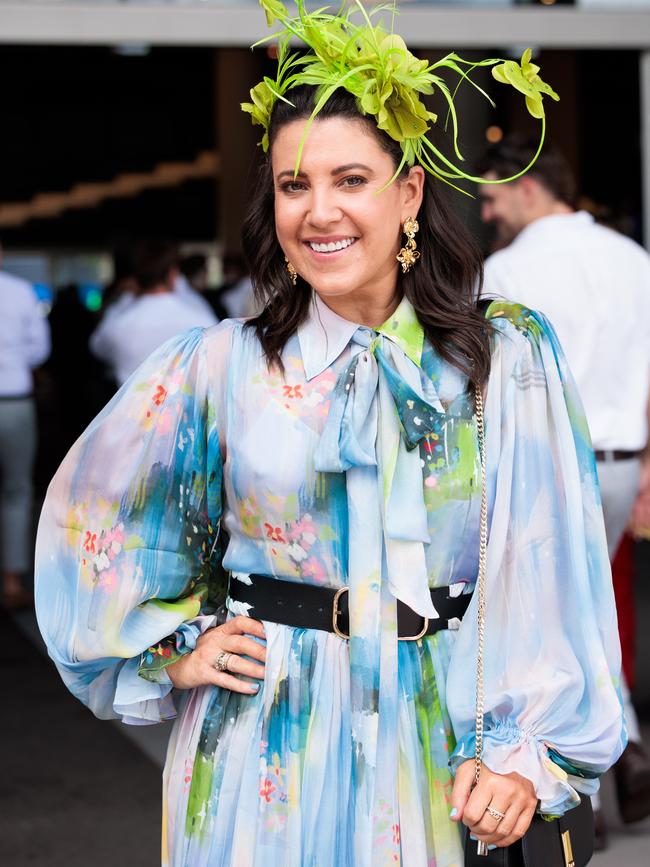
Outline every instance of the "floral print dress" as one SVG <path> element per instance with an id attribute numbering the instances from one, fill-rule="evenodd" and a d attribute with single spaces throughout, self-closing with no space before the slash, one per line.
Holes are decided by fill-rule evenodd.
<path id="1" fill-rule="evenodd" d="M 423 614 L 435 617 L 429 587 L 448 586 L 451 595 L 471 592 L 477 572 L 480 474 L 472 396 L 464 375 L 433 351 L 407 299 L 376 332 L 341 318 L 314 295 L 308 317 L 283 351 L 285 374 L 268 369 L 254 333 L 237 320 L 190 331 L 167 343 L 141 366 L 76 443 L 50 485 L 40 524 L 37 547 L 37 606 L 40 628 L 65 683 L 97 716 L 142 725 L 176 717 L 164 773 L 163 866 L 176 867 L 461 867 L 459 828 L 448 819 L 453 768 L 473 754 L 476 599 L 461 623 L 418 641 L 397 641 L 396 598 Z M 496 772 L 517 771 L 533 780 L 544 813 L 561 814 L 597 788 L 597 777 L 617 758 L 624 744 L 618 688 L 619 652 L 608 560 L 593 457 L 582 411 L 554 331 L 542 315 L 496 300 L 486 313 L 493 325 L 491 372 L 485 398 L 489 518 L 484 762 Z M 266 622 L 267 663 L 264 683 L 254 697 L 211 687 L 174 694 L 164 667 L 193 646 L 227 596 L 226 575 L 233 581 L 253 582 L 255 573 L 350 591 L 350 641 L 329 633 Z M 230 613 L 256 613 L 228 599 Z"/>

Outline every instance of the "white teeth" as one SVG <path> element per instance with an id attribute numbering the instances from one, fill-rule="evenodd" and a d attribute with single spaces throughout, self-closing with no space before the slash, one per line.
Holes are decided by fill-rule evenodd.
<path id="1" fill-rule="evenodd" d="M 313 251 L 323 253 L 339 251 L 346 248 L 354 243 L 357 239 L 352 237 L 341 241 L 324 243 L 319 243 L 309 242 Z"/>

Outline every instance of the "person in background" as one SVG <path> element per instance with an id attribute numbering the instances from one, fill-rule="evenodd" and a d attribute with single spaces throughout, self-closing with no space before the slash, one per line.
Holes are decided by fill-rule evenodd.
<path id="1" fill-rule="evenodd" d="M 528 307 L 543 311 L 554 324 L 581 395 L 595 452 L 610 558 L 614 558 L 639 491 L 650 487 L 647 410 L 650 388 L 650 258 L 644 249 L 627 237 L 596 223 L 590 213 L 574 210 L 575 182 L 562 154 L 547 145 L 532 170 L 514 183 L 480 186 L 482 220 L 495 226 L 498 250 L 485 261 L 483 295 L 513 297 Z M 624 823 L 635 822 L 650 815 L 650 761 L 642 745 L 639 724 L 624 682 L 629 744 L 615 768 L 620 813 Z M 514 137 L 490 147 L 478 165 L 478 173 L 487 180 L 510 177 L 529 165 L 537 146 Z M 606 846 L 606 831 L 602 815 L 597 813 L 597 845 Z M 617 593 L 629 596 L 632 590 L 615 581 Z"/>
<path id="2" fill-rule="evenodd" d="M 208 281 L 208 272 L 207 257 L 199 252 L 184 257 L 180 260 L 179 271 L 175 281 L 174 291 L 183 297 L 188 303 L 196 305 L 199 310 L 213 312 L 219 319 L 223 318 L 215 309 L 210 296 L 213 293 L 209 290 Z"/>
<path id="3" fill-rule="evenodd" d="M 6 608 L 15 609 L 31 604 L 31 595 L 24 586 L 24 578 L 31 565 L 32 521 L 32 476 L 37 440 L 36 414 L 33 393 L 32 370 L 44 362 L 50 353 L 50 334 L 47 320 L 38 307 L 36 295 L 28 282 L 0 270 L 0 553 L 2 568 L 2 603 Z"/>
<path id="4" fill-rule="evenodd" d="M 121 385 L 147 356 L 173 336 L 193 327 L 208 327 L 217 324 L 217 319 L 207 304 L 205 310 L 193 302 L 188 302 L 182 293 L 175 292 L 175 284 L 179 273 L 177 252 L 174 246 L 165 242 L 143 242 L 135 248 L 133 256 L 133 275 L 135 279 L 135 292 L 130 303 L 123 303 L 101 322 L 90 338 L 90 347 L 93 354 L 111 367 L 116 380 Z"/>
<path id="5" fill-rule="evenodd" d="M 227 318 L 239 318 L 252 316 L 258 313 L 252 285 L 247 266 L 242 256 L 236 253 L 227 253 L 224 257 L 223 263 L 224 283 L 220 291 L 220 302 L 226 313 Z"/>

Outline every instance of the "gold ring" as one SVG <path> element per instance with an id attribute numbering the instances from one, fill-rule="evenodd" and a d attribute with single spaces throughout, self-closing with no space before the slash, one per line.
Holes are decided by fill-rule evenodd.
<path id="1" fill-rule="evenodd" d="M 228 671 L 228 663 L 229 659 L 232 655 L 232 653 L 224 651 L 221 651 L 217 656 L 214 663 L 214 667 L 220 672 L 224 672 Z"/>
<path id="2" fill-rule="evenodd" d="M 505 818 L 505 813 L 502 812 L 490 806 L 485 809 L 492 817 L 500 821 Z"/>

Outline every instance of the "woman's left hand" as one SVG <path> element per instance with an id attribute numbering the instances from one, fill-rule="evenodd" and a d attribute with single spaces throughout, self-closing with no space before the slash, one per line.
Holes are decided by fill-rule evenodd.
<path id="1" fill-rule="evenodd" d="M 476 838 L 490 845 L 505 847 L 514 843 L 526 833 L 537 807 L 537 798 L 532 782 L 517 773 L 497 774 L 482 764 L 479 783 L 474 788 L 475 772 L 474 760 L 467 760 L 458 768 L 451 798 L 453 808 L 451 816 L 453 821 L 464 823 Z M 501 819 L 490 814 L 488 807 L 505 816 Z"/>

